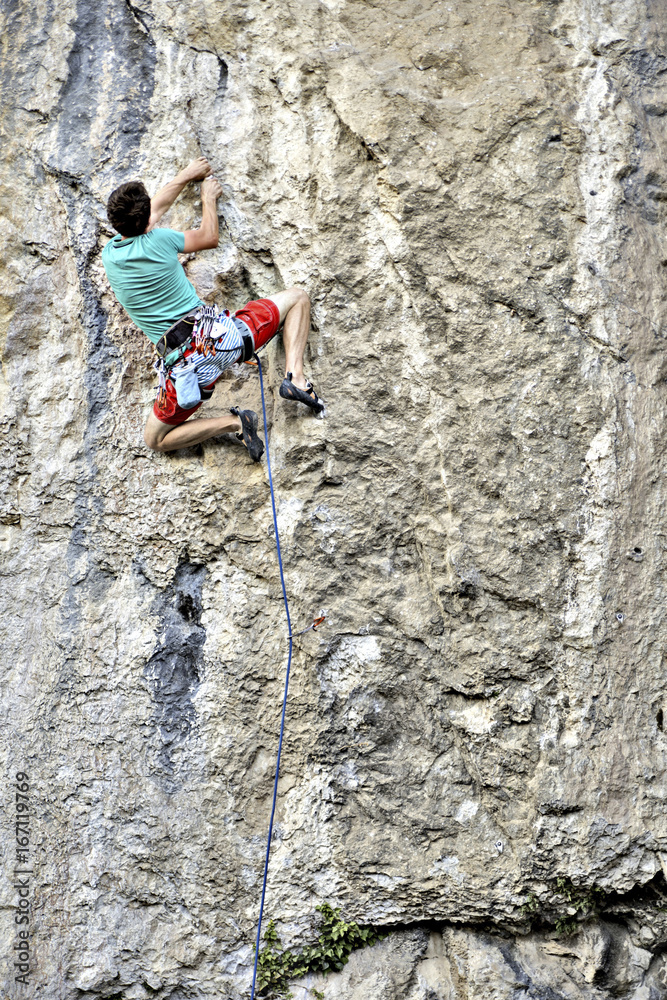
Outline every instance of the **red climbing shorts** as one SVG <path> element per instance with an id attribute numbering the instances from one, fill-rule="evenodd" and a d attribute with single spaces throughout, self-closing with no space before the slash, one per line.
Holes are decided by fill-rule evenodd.
<path id="1" fill-rule="evenodd" d="M 277 332 L 280 324 L 279 309 L 271 299 L 261 299 L 249 302 L 233 314 L 244 322 L 251 330 L 255 351 L 272 339 Z M 166 399 L 163 407 L 159 407 L 156 399 L 153 412 L 157 419 L 164 423 L 175 426 L 180 425 L 199 409 L 201 402 L 189 409 L 183 409 L 178 405 L 175 385 L 171 379 L 167 379 L 166 388 Z M 212 393 L 215 383 L 215 381 L 208 386 L 200 386 L 203 391 Z M 187 348 L 184 355 L 187 359 L 193 352 L 194 348 Z"/>
<path id="2" fill-rule="evenodd" d="M 278 330 L 280 323 L 280 314 L 277 306 L 271 299 L 261 299 L 250 302 L 233 314 L 247 324 L 252 333 L 255 350 L 260 348 L 274 337 Z"/>

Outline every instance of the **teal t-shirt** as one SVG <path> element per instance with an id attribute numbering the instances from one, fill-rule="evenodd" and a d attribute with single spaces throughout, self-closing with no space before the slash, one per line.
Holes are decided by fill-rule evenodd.
<path id="1" fill-rule="evenodd" d="M 181 317 L 201 303 L 176 254 L 184 252 L 184 233 L 164 228 L 156 228 L 145 234 L 125 239 L 118 235 L 108 242 L 102 252 L 102 260 L 111 287 L 118 300 L 135 324 L 155 343 Z M 166 358 L 170 361 L 178 356 L 175 351 Z"/>

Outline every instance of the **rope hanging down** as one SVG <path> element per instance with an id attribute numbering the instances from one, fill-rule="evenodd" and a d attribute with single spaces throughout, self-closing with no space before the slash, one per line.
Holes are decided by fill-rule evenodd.
<path id="1" fill-rule="evenodd" d="M 255 992 L 263 913 L 268 873 L 269 859 L 276 805 L 281 755 L 283 739 L 293 643 L 291 625 L 283 569 L 280 545 L 274 492 L 271 469 L 262 369 L 259 357 L 255 353 L 260 382 L 263 419 L 266 441 L 266 457 L 271 497 L 275 538 L 285 610 L 288 628 L 289 650 L 283 699 L 279 742 L 275 774 L 272 805 L 267 842 L 257 935 L 252 983 L 251 1000 L 255 999 Z"/>

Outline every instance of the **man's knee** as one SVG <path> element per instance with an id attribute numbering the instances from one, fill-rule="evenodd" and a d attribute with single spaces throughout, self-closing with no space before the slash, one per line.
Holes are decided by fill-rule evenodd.
<path id="1" fill-rule="evenodd" d="M 296 287 L 292 287 L 277 293 L 270 298 L 278 308 L 280 315 L 280 322 L 282 323 L 289 312 L 297 307 L 302 310 L 309 310 L 310 306 L 310 300 L 308 295 L 302 288 Z"/>
<path id="2" fill-rule="evenodd" d="M 158 451 L 160 450 L 159 445 L 159 440 L 154 434 L 150 432 L 148 426 L 144 430 L 144 439 L 145 443 L 151 450 Z"/>
<path id="3" fill-rule="evenodd" d="M 301 305 L 303 307 L 305 306 L 310 307 L 310 299 L 308 295 L 304 289 L 297 287 L 290 289 L 294 294 L 295 298 L 295 304 Z"/>
<path id="4" fill-rule="evenodd" d="M 154 419 L 149 418 L 144 429 L 144 439 L 145 443 L 151 450 L 159 452 L 163 451 L 163 447 L 162 447 L 164 435 L 160 432 L 160 429 L 155 427 L 154 423 L 155 423 Z"/>
<path id="5" fill-rule="evenodd" d="M 278 294 L 282 297 L 285 296 L 280 304 L 286 313 L 297 306 L 303 308 L 305 307 L 310 308 L 310 299 L 305 290 L 299 287 L 294 286 Z M 279 299 L 276 295 L 276 301 Z"/>

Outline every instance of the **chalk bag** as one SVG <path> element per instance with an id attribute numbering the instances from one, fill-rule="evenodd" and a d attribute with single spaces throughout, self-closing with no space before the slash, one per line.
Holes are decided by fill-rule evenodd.
<path id="1" fill-rule="evenodd" d="M 171 376 L 175 383 L 178 406 L 184 409 L 189 409 L 197 405 L 201 402 L 201 396 L 196 371 L 194 366 L 186 362 L 181 366 L 172 369 Z"/>

